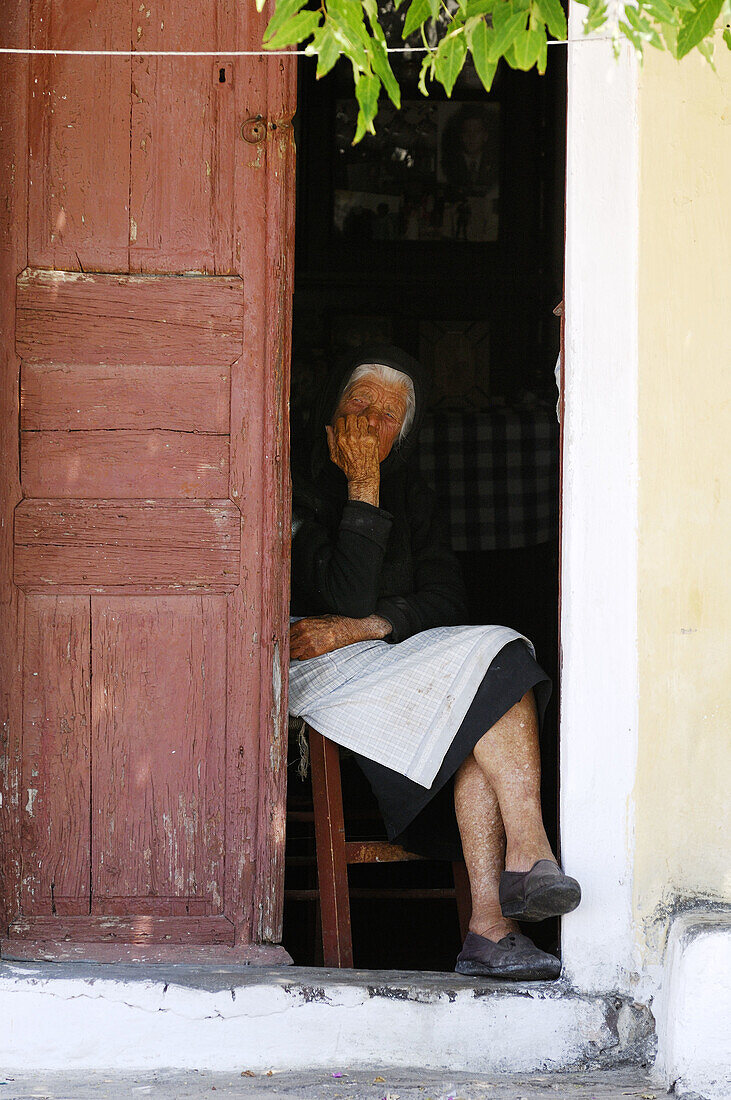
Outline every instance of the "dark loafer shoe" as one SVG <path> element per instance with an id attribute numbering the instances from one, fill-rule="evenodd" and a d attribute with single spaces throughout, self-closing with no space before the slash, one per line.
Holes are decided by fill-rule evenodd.
<path id="1" fill-rule="evenodd" d="M 578 906 L 581 899 L 581 888 L 576 880 L 564 874 L 558 865 L 552 860 L 545 859 L 537 861 L 529 872 L 503 872 L 500 877 L 499 896 L 503 915 L 520 921 L 535 922 L 570 912 Z"/>
<path id="2" fill-rule="evenodd" d="M 477 934 L 468 932 L 455 967 L 457 973 L 468 976 L 480 976 L 517 981 L 546 981 L 558 978 L 561 971 L 561 963 L 559 959 L 537 948 L 529 938 L 520 933 L 511 933 L 496 943 Z"/>

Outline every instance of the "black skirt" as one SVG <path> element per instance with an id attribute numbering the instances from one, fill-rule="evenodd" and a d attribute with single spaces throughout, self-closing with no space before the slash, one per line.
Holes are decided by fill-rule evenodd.
<path id="1" fill-rule="evenodd" d="M 454 775 L 485 733 L 530 690 L 534 690 L 540 730 L 551 693 L 551 681 L 533 657 L 523 641 L 515 640 L 505 645 L 492 661 L 452 742 L 431 787 L 427 789 L 397 772 L 357 754 L 352 754 L 368 780 L 377 800 L 389 840 L 393 840 L 409 850 L 430 858 L 452 860 L 461 858 L 462 852 L 453 799 Z"/>

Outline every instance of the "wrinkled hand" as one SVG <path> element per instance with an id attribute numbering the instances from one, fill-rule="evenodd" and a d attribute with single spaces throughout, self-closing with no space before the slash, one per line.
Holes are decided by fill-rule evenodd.
<path id="1" fill-rule="evenodd" d="M 375 615 L 360 619 L 334 615 L 327 615 L 315 617 L 306 617 L 292 624 L 290 628 L 290 659 L 304 660 L 327 653 L 359 641 L 383 638 L 392 630 L 391 625 L 387 620 Z"/>
<path id="2" fill-rule="evenodd" d="M 378 436 L 375 428 L 370 426 L 366 417 L 350 414 L 345 417 L 338 417 L 333 426 L 326 427 L 330 458 L 344 473 L 349 482 L 362 483 L 374 482 L 378 484 L 380 477 L 379 446 Z"/>

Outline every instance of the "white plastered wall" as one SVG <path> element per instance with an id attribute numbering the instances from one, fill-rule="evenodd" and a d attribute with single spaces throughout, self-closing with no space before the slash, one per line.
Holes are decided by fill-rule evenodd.
<path id="1" fill-rule="evenodd" d="M 565 370 L 561 646 L 561 850 L 565 869 L 581 881 L 584 895 L 580 908 L 563 920 L 562 947 L 568 977 L 582 990 L 629 990 L 633 984 L 632 869 L 632 796 L 636 766 L 638 723 L 637 570 L 638 210 L 638 66 L 628 45 L 616 61 L 610 42 L 596 40 L 569 45 L 568 100 Z M 584 7 L 572 4 L 569 38 L 580 38 Z"/>

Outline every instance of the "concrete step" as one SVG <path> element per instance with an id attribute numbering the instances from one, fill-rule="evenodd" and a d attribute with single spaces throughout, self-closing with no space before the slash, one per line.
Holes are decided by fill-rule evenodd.
<path id="1" fill-rule="evenodd" d="M 290 1070 L 421 1066 L 425 1070 L 514 1073 L 609 1065 L 643 1059 L 652 1036 L 652 1021 L 647 1010 L 619 996 L 582 995 L 563 983 L 502 983 L 463 978 L 455 974 L 382 971 L 346 971 L 300 968 L 160 966 L 51 963 L 0 962 L 0 1066 L 5 1072 L 105 1070 L 136 1072 L 161 1069 L 267 1073 Z"/>

